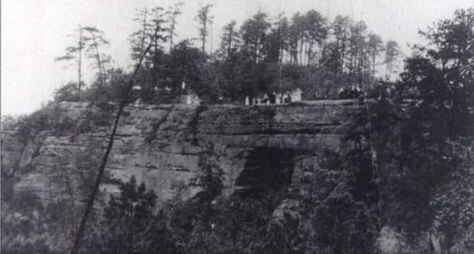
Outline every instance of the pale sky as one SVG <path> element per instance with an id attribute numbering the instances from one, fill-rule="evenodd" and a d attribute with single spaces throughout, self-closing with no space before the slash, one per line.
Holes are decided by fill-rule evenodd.
<path id="1" fill-rule="evenodd" d="M 80 25 L 97 27 L 105 32 L 105 36 L 110 42 L 110 46 L 104 50 L 113 57 L 115 67 L 126 67 L 130 65 L 128 36 L 137 28 L 132 19 L 137 8 L 159 6 L 166 7 L 178 1 L 168 0 L 1 0 L 1 113 L 16 115 L 30 113 L 40 108 L 41 104 L 51 99 L 54 91 L 67 81 L 76 79 L 76 70 L 71 67 L 65 67 L 63 63 L 54 62 L 54 58 L 63 54 L 65 48 L 73 43 L 73 38 L 67 36 Z M 407 43 L 415 43 L 420 41 L 417 31 L 421 28 L 425 28 L 438 20 L 451 17 L 456 9 L 474 7 L 474 0 L 184 0 L 183 14 L 178 18 L 176 42 L 186 38 L 197 37 L 197 23 L 194 18 L 199 7 L 207 3 L 213 4 L 212 13 L 214 17 L 213 38 L 214 49 L 218 46 L 221 28 L 233 18 L 240 23 L 260 10 L 274 17 L 283 10 L 289 18 L 297 11 L 304 12 L 310 9 L 316 10 L 331 20 L 337 15 L 347 15 L 356 20 L 364 20 L 371 31 L 381 35 L 384 40 L 396 40 L 408 55 Z M 86 81 L 91 79 L 93 70 L 85 70 Z"/>

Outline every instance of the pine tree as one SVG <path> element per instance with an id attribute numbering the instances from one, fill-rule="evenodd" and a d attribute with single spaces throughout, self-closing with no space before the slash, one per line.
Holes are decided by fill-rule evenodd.
<path id="1" fill-rule="evenodd" d="M 111 195 L 107 206 L 104 210 L 106 237 L 105 253 L 149 253 L 153 252 L 164 253 L 173 253 L 174 246 L 169 239 L 170 235 L 164 222 L 163 213 L 155 214 L 154 212 L 157 196 L 152 190 L 147 190 L 144 182 L 137 186 L 136 180 L 133 175 L 129 182 L 120 184 L 119 189 L 121 193 L 117 196 Z"/>
<path id="2" fill-rule="evenodd" d="M 199 36 L 201 40 L 202 48 L 201 47 L 202 52 L 206 53 L 206 46 L 207 38 L 209 31 L 209 30 L 208 26 L 211 21 L 212 23 L 212 18 L 210 15 L 210 10 L 213 6 L 210 4 L 206 4 L 208 5 L 203 6 L 199 9 L 198 14 L 196 17 L 199 23 Z"/>

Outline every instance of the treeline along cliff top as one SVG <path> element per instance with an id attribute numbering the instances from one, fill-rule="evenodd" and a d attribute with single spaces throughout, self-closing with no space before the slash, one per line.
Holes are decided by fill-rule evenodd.
<path id="1" fill-rule="evenodd" d="M 4 253 L 260 253 L 336 253 L 474 253 L 474 127 L 474 8 L 457 10 L 449 19 L 437 21 L 419 33 L 426 43 L 414 45 L 411 54 L 404 58 L 395 41 L 384 41 L 362 22 L 341 16 L 329 21 L 314 9 L 288 17 L 281 15 L 272 18 L 260 11 L 240 24 L 232 21 L 221 30 L 221 44 L 211 51 L 209 43 L 212 4 L 201 7 L 194 20 L 199 26 L 199 38 L 175 41 L 175 27 L 182 3 L 168 8 L 145 8 L 137 12 L 135 21 L 142 27 L 130 36 L 130 50 L 136 66 L 131 70 L 109 68 L 110 56 L 102 54 L 109 41 L 99 28 L 82 26 L 75 32 L 76 40 L 57 61 L 72 61 L 78 77 L 58 90 L 53 101 L 30 116 L 2 119 L 2 158 L 1 177 L 2 223 L 1 246 Z M 84 63 L 93 63 L 97 74 L 91 85 L 83 81 Z"/>
<path id="2" fill-rule="evenodd" d="M 175 28 L 182 4 L 177 4 L 167 9 L 159 8 L 145 8 L 137 12 L 133 22 L 138 22 L 140 29 L 129 36 L 131 57 L 136 62 L 146 52 L 145 57 L 134 81 L 141 91 L 133 96 L 140 97 L 147 103 L 165 103 L 176 102 L 178 95 L 182 94 L 182 82 L 206 103 L 216 103 L 221 102 L 242 104 L 246 96 L 252 98 L 261 97 L 266 94 L 290 92 L 297 88 L 302 89 L 304 99 L 312 99 L 337 98 L 339 89 L 355 87 L 366 89 L 375 85 L 378 80 L 385 80 L 397 73 L 402 54 L 397 42 L 389 40 L 384 42 L 381 37 L 371 31 L 363 21 L 355 21 L 346 16 L 338 16 L 333 20 L 328 19 L 315 10 L 299 13 L 289 18 L 282 14 L 272 18 L 263 12 L 258 12 L 240 24 L 233 21 L 223 27 L 220 32 L 221 44 L 210 50 L 208 44 L 211 40 L 209 28 L 212 21 L 212 5 L 203 6 L 198 12 L 194 21 L 199 26 L 199 38 L 190 38 L 176 43 Z M 57 91 L 55 101 L 89 100 L 118 100 L 124 86 L 124 81 L 130 73 L 108 67 L 111 57 L 102 53 L 109 42 L 102 31 L 95 27 L 80 27 L 75 32 L 76 42 L 66 49 L 65 55 L 56 59 L 60 61 L 72 61 L 78 72 L 78 78 Z M 84 84 L 81 71 L 86 61 L 96 66 L 97 78 L 92 84 Z"/>

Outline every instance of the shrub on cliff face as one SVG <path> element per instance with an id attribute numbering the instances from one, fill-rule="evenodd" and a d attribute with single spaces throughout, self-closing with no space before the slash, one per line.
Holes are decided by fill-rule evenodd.
<path id="1" fill-rule="evenodd" d="M 450 249 L 453 253 L 470 252 L 474 251 L 474 207 L 472 207 L 474 200 L 474 153 L 472 150 L 473 144 L 465 146 L 457 142 L 450 142 L 448 149 L 451 151 L 445 156 L 455 157 L 455 160 L 460 162 L 457 168 L 450 173 L 436 191 L 430 205 L 434 211 L 436 220 L 439 225 L 439 231 L 443 233 L 443 237 L 441 243 L 446 249 Z"/>
<path id="2" fill-rule="evenodd" d="M 65 113 L 64 109 L 59 106 L 59 104 L 51 103 L 46 106 L 30 115 L 24 117 L 20 117 L 17 121 L 15 125 L 17 133 L 21 136 L 26 140 L 31 137 L 33 137 L 39 133 L 43 131 L 49 131 L 55 134 L 60 135 L 73 130 L 77 120 L 73 119 Z"/>
<path id="3" fill-rule="evenodd" d="M 374 239 L 377 233 L 377 227 L 375 203 L 369 199 L 374 190 L 373 188 L 361 189 L 358 185 L 359 181 L 369 182 L 373 179 L 362 179 L 365 172 L 356 166 L 358 161 L 350 160 L 348 153 L 353 153 L 359 149 L 349 148 L 346 152 L 338 153 L 327 153 L 319 166 L 310 170 L 312 176 L 305 179 L 305 184 L 309 186 L 311 191 L 300 198 L 304 201 L 304 222 L 307 226 L 306 232 L 307 236 L 305 246 L 307 253 L 373 253 L 373 247 Z M 356 157 L 362 160 L 365 156 Z"/>
<path id="4" fill-rule="evenodd" d="M 147 190 L 143 183 L 137 186 L 137 184 L 134 176 L 132 176 L 129 182 L 120 184 L 120 192 L 118 197 L 110 196 L 110 200 L 104 210 L 104 219 L 98 232 L 100 242 L 90 243 L 95 253 L 112 253 L 116 254 L 125 253 L 174 253 L 174 245 L 169 238 L 170 236 L 162 213 L 154 214 L 155 206 L 157 195 L 151 190 Z"/>
<path id="5" fill-rule="evenodd" d="M 20 117 L 16 117 L 9 115 L 3 115 L 1 118 L 1 130 L 4 131 L 12 131 L 16 129 L 14 128 L 17 128 L 21 122 L 25 117 L 24 116 Z"/>
<path id="6" fill-rule="evenodd" d="M 220 253 L 264 253 L 273 254 L 304 253 L 304 238 L 305 232 L 301 231 L 300 225 L 298 220 L 299 216 L 295 218 L 287 218 L 288 213 L 283 212 L 281 217 L 275 218 L 274 212 L 287 195 L 286 189 L 278 191 L 267 189 L 250 194 L 242 195 L 237 193 L 230 196 L 220 196 L 223 187 L 222 182 L 222 171 L 211 163 L 208 157 L 203 157 L 200 162 L 204 170 L 191 184 L 194 187 L 198 186 L 201 191 L 193 198 L 186 201 L 174 199 L 164 206 L 164 210 L 168 217 L 170 228 L 170 232 L 178 248 L 178 253 L 189 254 L 201 253 L 205 254 Z"/>
<path id="7" fill-rule="evenodd" d="M 70 82 L 55 91 L 54 97 L 54 101 L 58 102 L 67 101 L 71 102 L 79 100 L 78 99 L 78 89 L 77 82 Z"/>
<path id="8" fill-rule="evenodd" d="M 287 228 L 271 227 L 272 214 L 276 206 L 274 194 L 269 193 L 261 196 L 243 197 L 235 196 L 218 198 L 210 202 L 201 202 L 194 200 L 177 202 L 167 208 L 171 232 L 179 248 L 177 253 L 190 254 L 245 253 L 279 253 L 283 254 L 292 253 L 303 253 L 294 247 L 295 241 L 290 238 L 285 238 Z"/>
<path id="9" fill-rule="evenodd" d="M 20 254 L 23 253 L 57 253 L 61 252 L 62 245 L 50 240 L 55 228 L 58 224 L 51 216 L 48 212 L 47 207 L 45 208 L 40 199 L 35 195 L 28 192 L 22 192 L 16 194 L 15 198 L 6 202 L 2 201 L 2 232 L 1 236 L 2 246 L 2 253 Z"/>

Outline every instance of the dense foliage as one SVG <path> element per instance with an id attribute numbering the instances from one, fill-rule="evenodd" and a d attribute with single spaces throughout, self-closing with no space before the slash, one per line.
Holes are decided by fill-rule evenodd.
<path id="1" fill-rule="evenodd" d="M 472 229 L 474 214 L 470 205 L 473 195 L 472 136 L 474 74 L 472 69 L 474 43 L 474 9 L 457 11 L 453 19 L 440 22 L 423 34 L 430 43 L 426 46 L 416 46 L 416 53 L 405 61 L 405 67 L 400 80 L 394 83 L 387 82 L 371 90 L 371 97 L 374 101 L 363 114 L 354 117 L 352 130 L 347 137 L 342 152 L 324 154 L 325 162 L 309 171 L 313 173 L 307 180 L 310 196 L 289 192 L 267 192 L 258 197 L 254 196 L 247 197 L 235 195 L 227 198 L 216 196 L 221 188 L 217 180 L 221 176 L 210 169 L 200 182 L 204 190 L 214 190 L 187 201 L 177 201 L 166 207 L 173 237 L 181 253 L 374 253 L 378 249 L 388 252 L 419 252 L 437 251 L 438 245 L 444 251 L 457 253 L 471 251 L 474 243 Z M 252 44 L 249 48 L 256 51 L 248 57 L 256 66 L 266 61 L 258 43 L 261 38 L 251 37 Z M 261 15 L 249 21 L 248 26 L 265 29 L 257 23 L 265 17 Z M 292 200 L 299 205 L 286 205 L 282 217 L 275 217 L 282 205 Z M 298 62 L 306 56 L 294 55 L 292 62 Z M 297 65 L 290 67 L 297 71 L 303 70 Z M 239 51 L 235 51 L 233 57 L 239 57 Z"/>
<path id="2" fill-rule="evenodd" d="M 83 251 L 102 253 L 377 253 L 441 253 L 470 253 L 474 251 L 474 211 L 472 205 L 474 194 L 473 142 L 474 98 L 474 9 L 460 10 L 450 19 L 441 21 L 421 34 L 429 44 L 414 46 L 415 54 L 407 58 L 399 80 L 373 83 L 383 43 L 377 35 L 369 34 L 363 22 L 353 22 L 346 17 L 337 17 L 331 24 L 315 10 L 288 19 L 280 15 L 273 24 L 265 13 L 258 13 L 243 23 L 239 30 L 235 21 L 225 26 L 220 50 L 208 54 L 206 46 L 208 13 L 213 6 L 206 6 L 199 14 L 202 49 L 196 48 L 189 40 L 171 44 L 168 53 L 161 47 L 170 31 L 162 29 L 166 22 L 161 9 L 150 10 L 151 15 L 138 14 L 143 30 L 132 35 L 133 57 L 137 58 L 146 43 L 153 45 L 136 83 L 142 87 L 140 96 L 147 102 L 172 102 L 181 92 L 182 81 L 208 102 L 216 102 L 221 97 L 230 102 L 242 101 L 245 96 L 255 96 L 273 91 L 283 91 L 300 87 L 308 99 L 336 97 L 339 86 L 357 85 L 367 90 L 369 101 L 360 101 L 365 110 L 354 118 L 340 151 L 326 151 L 318 165 L 307 168 L 300 190 L 263 190 L 254 195 L 223 195 L 222 171 L 205 156 L 200 161 L 203 172 L 185 188 L 198 188 L 198 194 L 185 200 L 179 191 L 175 198 L 157 207 L 155 194 L 133 178 L 127 183 L 120 183 L 120 193 L 109 200 L 93 228 Z M 80 100 L 90 100 L 102 108 L 121 98 L 127 73 L 120 70 L 109 70 L 107 75 L 83 91 Z M 16 222 L 13 213 L 1 218 L 13 232 L 7 231 L 7 237 L 20 231 L 38 235 L 38 241 L 21 247 L 13 239 L 8 246 L 13 254 L 20 251 L 42 252 L 48 243 L 41 222 L 55 219 L 39 217 L 33 222 Z M 30 135 L 37 125 L 60 126 L 68 121 L 50 123 L 47 117 L 37 114 L 16 124 L 11 119 L 9 125 Z M 386 46 L 384 62 L 389 73 L 393 71 L 398 53 L 396 42 L 389 41 Z M 77 83 L 72 83 L 57 91 L 56 100 L 76 100 Z M 44 208 L 31 197 L 20 198 L 32 202 L 39 212 Z M 150 42 L 149 36 L 154 30 L 164 35 Z M 25 221 L 39 215 L 28 211 Z M 16 204 L 9 202 L 5 209 L 14 209 Z"/>
<path id="3" fill-rule="evenodd" d="M 135 20 L 140 29 L 130 35 L 131 59 L 134 63 L 146 52 L 144 61 L 134 83 L 141 88 L 132 95 L 133 100 L 140 96 L 147 103 L 169 103 L 177 100 L 177 96 L 191 90 L 208 103 L 222 102 L 243 103 L 246 96 L 254 97 L 275 92 L 289 92 L 296 88 L 303 89 L 304 99 L 337 98 L 339 89 L 353 87 L 368 89 L 376 84 L 376 77 L 389 76 L 396 72 L 397 61 L 400 55 L 400 49 L 395 41 L 387 41 L 386 46 L 380 37 L 370 31 L 363 21 L 354 21 L 347 17 L 338 16 L 331 22 L 315 10 L 310 10 L 305 13 L 297 13 L 289 19 L 282 14 L 270 18 L 266 13 L 258 12 L 240 25 L 233 21 L 223 27 L 220 46 L 215 49 L 209 48 L 206 43 L 209 39 L 209 29 L 211 21 L 212 5 L 203 6 L 196 17 L 199 27 L 200 48 L 191 40 L 184 40 L 178 43 L 173 42 L 175 28 L 177 17 L 180 13 L 181 4 L 176 4 L 166 11 L 162 8 L 145 8 L 137 12 Z M 102 31 L 89 27 L 79 27 L 79 46 L 69 47 L 65 56 L 57 59 L 64 60 L 78 60 L 78 81 L 70 83 L 58 90 L 54 100 L 59 101 L 84 100 L 95 102 L 99 100 L 117 101 L 122 95 L 120 89 L 127 78 L 127 73 L 108 68 L 109 57 L 102 54 L 103 49 L 108 43 L 103 37 Z M 87 52 L 97 68 L 97 80 L 87 87 L 81 77 L 82 51 Z M 187 91 L 182 90 L 182 82 L 187 83 Z M 86 87 L 79 96 L 80 87 Z"/>
<path id="4" fill-rule="evenodd" d="M 440 236 L 441 248 L 455 253 L 472 251 L 472 240 L 469 228 L 472 223 L 471 209 L 469 204 L 472 197 L 472 183 L 467 183 L 472 176 L 473 109 L 474 76 L 472 65 L 474 58 L 474 9 L 456 11 L 453 19 L 438 22 L 426 32 L 421 33 L 430 43 L 425 46 L 416 46 L 416 53 L 405 61 L 405 68 L 399 81 L 375 92 L 380 102 L 374 112 L 374 134 L 377 138 L 378 161 L 381 166 L 381 199 L 383 210 L 381 219 L 384 225 L 390 226 L 406 236 L 408 243 L 414 244 L 425 236 L 435 232 Z"/>

